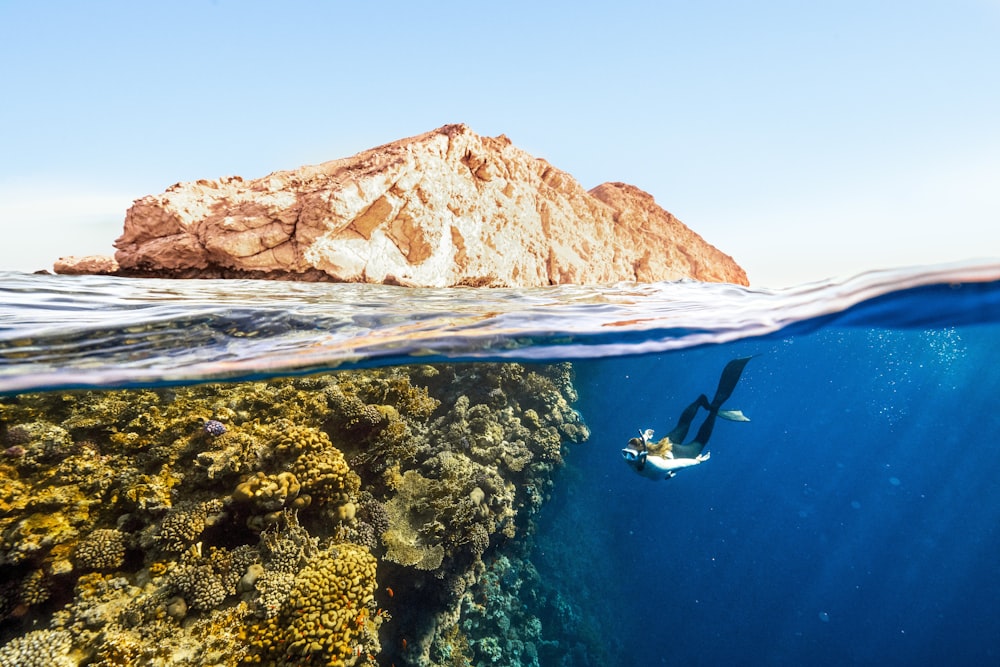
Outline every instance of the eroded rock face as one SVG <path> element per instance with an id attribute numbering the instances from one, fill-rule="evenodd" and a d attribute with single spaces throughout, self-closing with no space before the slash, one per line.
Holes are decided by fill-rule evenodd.
<path id="1" fill-rule="evenodd" d="M 249 180 L 233 177 L 172 185 L 165 193 L 138 199 L 127 213 L 124 232 L 115 244 L 121 274 L 190 277 L 256 277 L 402 284 L 417 286 L 529 286 L 670 280 L 684 277 L 747 284 L 746 274 L 736 263 L 655 204 L 650 195 L 623 183 L 606 183 L 587 193 L 571 176 L 513 146 L 506 137 L 480 137 L 463 125 L 449 125 L 428 133 L 377 147 L 352 157 Z"/>

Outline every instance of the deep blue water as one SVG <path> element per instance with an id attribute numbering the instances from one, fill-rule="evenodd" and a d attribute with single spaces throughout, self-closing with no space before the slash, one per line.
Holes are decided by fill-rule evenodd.
<path id="1" fill-rule="evenodd" d="M 538 561 L 545 574 L 604 610 L 607 636 L 620 647 L 623 664 L 915 665 L 920 664 L 995 665 L 1000 658 L 1000 481 L 1000 415 L 998 411 L 1000 326 L 993 324 L 925 329 L 833 328 L 779 340 L 737 343 L 651 357 L 593 361 L 577 364 L 582 411 L 592 429 L 591 441 L 573 453 L 568 483 L 546 511 Z M 719 422 L 710 442 L 711 460 L 665 481 L 647 481 L 616 460 L 617 450 L 640 429 L 670 430 L 680 410 L 701 391 L 710 395 L 728 359 L 755 354 L 727 407 L 743 409 L 751 423 Z"/>
<path id="2" fill-rule="evenodd" d="M 428 291 L 402 303 L 395 288 L 233 284 L 223 293 L 211 284 L 27 277 L 9 280 L 0 318 L 0 392 L 84 386 L 136 386 L 309 372 L 326 368 L 454 360 L 574 360 L 580 412 L 593 432 L 588 443 L 574 447 L 539 523 L 533 559 L 541 575 L 591 618 L 620 665 L 833 665 L 1000 664 L 1000 311 L 1000 265 L 979 264 L 888 273 L 776 293 L 699 285 L 522 291 Z M 640 478 L 620 460 L 619 448 L 646 427 L 666 435 L 683 407 L 701 393 L 712 394 L 727 360 L 752 355 L 727 408 L 744 410 L 750 423 L 718 422 L 709 446 L 712 459 L 662 482 Z"/>

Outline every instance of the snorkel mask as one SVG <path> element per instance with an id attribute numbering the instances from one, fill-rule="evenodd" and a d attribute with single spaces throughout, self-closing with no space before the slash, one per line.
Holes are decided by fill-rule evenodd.
<path id="1" fill-rule="evenodd" d="M 652 431 L 648 430 L 644 432 L 640 432 L 641 438 L 634 437 L 629 440 L 626 447 L 621 450 L 622 455 L 625 462 L 638 470 L 642 470 L 645 463 L 646 453 L 646 446 L 648 442 L 648 438 L 652 436 Z"/>

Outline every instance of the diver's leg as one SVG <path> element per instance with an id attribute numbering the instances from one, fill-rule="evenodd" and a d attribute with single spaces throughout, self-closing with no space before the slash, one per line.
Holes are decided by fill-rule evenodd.
<path id="1" fill-rule="evenodd" d="M 689 442 L 685 444 L 680 444 L 680 441 L 673 445 L 671 450 L 676 458 L 695 458 L 702 454 L 711 436 L 718 413 L 717 408 L 709 408 L 707 417 L 697 432 L 696 436 Z"/>
<path id="2" fill-rule="evenodd" d="M 750 357 L 730 361 L 723 370 L 716 393 L 711 404 L 705 407 L 709 413 L 693 440 L 682 448 L 685 456 L 694 455 L 700 455 L 707 445 L 713 431 L 720 407 L 732 394 Z"/>
<path id="3" fill-rule="evenodd" d="M 744 368 L 752 357 L 731 360 L 725 367 L 721 375 L 716 393 L 712 401 L 710 410 L 714 416 L 715 411 L 731 396 L 740 378 Z"/>
<path id="4" fill-rule="evenodd" d="M 689 445 L 693 446 L 697 453 L 696 455 L 701 454 L 704 449 L 707 445 L 712 433 L 717 415 L 717 410 L 711 410 L 703 423 L 699 429 L 693 441 Z"/>
<path id="5" fill-rule="evenodd" d="M 702 393 L 698 398 L 683 410 L 677 424 L 674 429 L 667 434 L 667 438 L 674 444 L 680 444 L 686 436 L 691 424 L 697 413 L 699 407 L 711 411 L 711 407 L 706 396 Z"/>

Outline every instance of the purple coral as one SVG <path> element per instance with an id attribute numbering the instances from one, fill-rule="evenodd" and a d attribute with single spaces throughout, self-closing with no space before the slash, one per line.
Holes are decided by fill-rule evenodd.
<path id="1" fill-rule="evenodd" d="M 227 430 L 224 424 L 219 421 L 214 419 L 210 419 L 205 422 L 202 429 L 210 436 L 215 437 L 223 435 Z"/>

